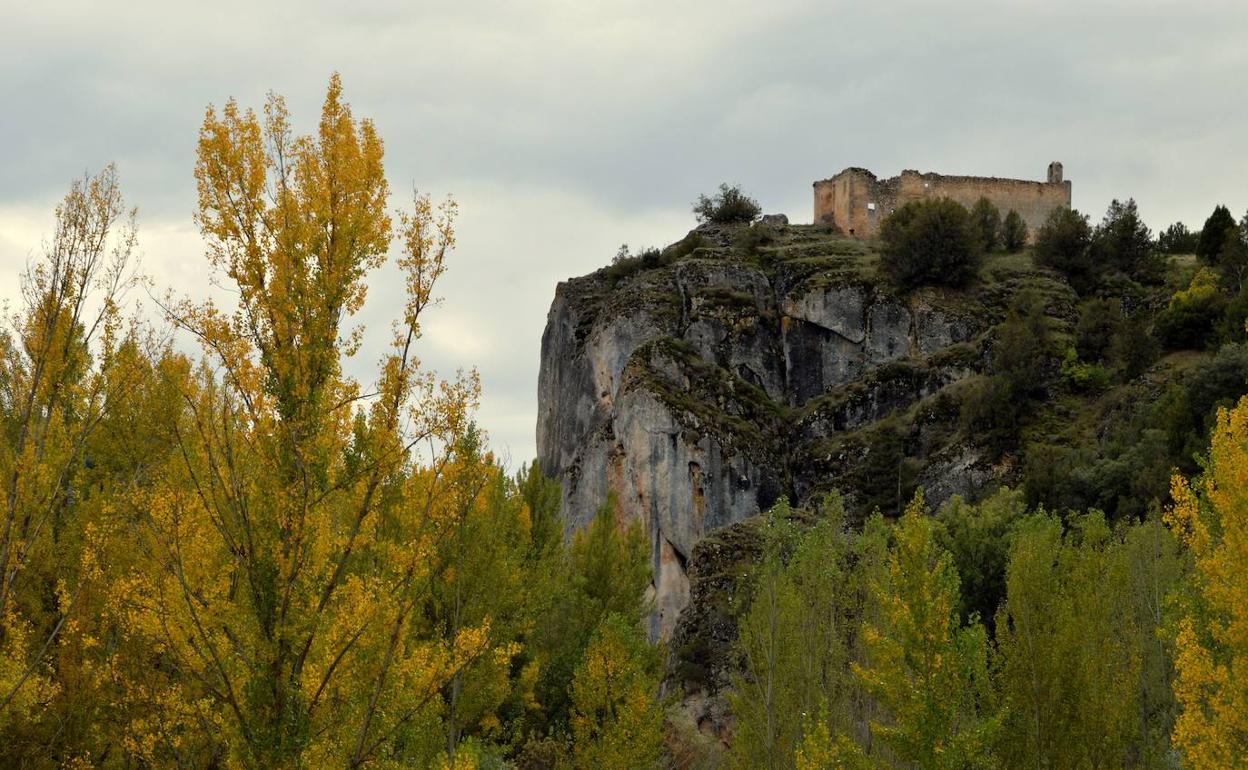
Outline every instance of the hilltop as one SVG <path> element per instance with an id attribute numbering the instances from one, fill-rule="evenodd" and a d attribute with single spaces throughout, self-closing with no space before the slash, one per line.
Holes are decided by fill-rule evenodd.
<path id="1" fill-rule="evenodd" d="M 568 531 L 584 526 L 609 498 L 620 520 L 642 522 L 651 541 L 655 607 L 651 637 L 673 640 L 673 679 L 690 693 L 694 721 L 702 722 L 723 707 L 703 698 L 724 686 L 731 663 L 733 569 L 744 572 L 758 549 L 751 518 L 782 500 L 811 509 L 826 493 L 841 493 L 852 524 L 874 510 L 897 516 L 918 488 L 937 507 L 956 495 L 973 502 L 1002 487 L 1023 489 L 1030 505 L 1102 509 L 1113 519 L 1140 516 L 1166 499 L 1171 468 L 1191 468 L 1188 439 L 1204 429 L 1209 406 L 1237 386 L 1206 388 L 1195 404 L 1184 397 L 1192 380 L 1244 379 L 1241 349 L 1163 352 L 1149 336 L 1149 325 L 1196 271 L 1191 257 L 1170 259 L 1164 277 L 1146 284 L 1109 272 L 1081 295 L 1063 273 L 1037 265 L 1032 250 L 987 255 L 975 280 L 962 287 L 897 288 L 881 269 L 879 243 L 846 237 L 827 225 L 792 225 L 773 215 L 750 225 L 703 225 L 662 250 L 649 250 L 558 285 L 543 339 L 538 432 L 540 466 L 561 482 L 563 518 Z"/>

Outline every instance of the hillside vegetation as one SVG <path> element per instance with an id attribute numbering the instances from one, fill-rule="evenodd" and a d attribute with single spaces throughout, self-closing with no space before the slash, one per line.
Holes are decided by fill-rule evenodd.
<path id="1" fill-rule="evenodd" d="M 538 463 L 508 472 L 475 419 L 481 389 L 474 371 L 444 381 L 420 364 L 421 335 L 455 246 L 457 202 L 420 196 L 394 211 L 376 126 L 354 115 L 334 75 L 315 132 L 301 135 L 277 95 L 258 114 L 232 101 L 206 112 L 196 145 L 196 223 L 215 277 L 232 291 L 233 307 L 156 292 L 159 322 L 139 309 L 138 228 L 113 166 L 71 184 L 0 338 L 0 768 L 484 768 L 612 770 L 676 767 L 802 768 L 1241 767 L 1248 752 L 1248 399 L 1244 229 L 1221 209 L 1198 237 L 1176 225 L 1156 245 L 1130 202 L 1114 203 L 1096 228 L 1075 212 L 1059 212 L 1026 250 L 1013 218 L 979 205 L 971 216 L 940 202 L 877 245 L 767 216 L 735 187 L 697 202 L 702 225 L 666 249 L 622 250 L 608 267 L 558 286 L 543 347 Z M 346 375 L 370 274 L 394 258 L 406 295 L 392 314 L 393 343 L 366 384 Z M 899 269 L 939 241 L 947 271 Z M 961 224 L 950 240 L 929 237 L 949 217 Z"/>
<path id="2" fill-rule="evenodd" d="M 934 292 L 984 322 L 956 358 L 972 375 L 942 386 L 935 358 L 888 363 L 788 413 L 797 424 L 831 412 L 840 430 L 797 464 L 834 457 L 827 484 L 803 493 L 800 509 L 783 500 L 760 518 L 731 526 L 698 543 L 690 570 L 692 601 L 673 640 L 668 681 L 686 693 L 682 739 L 690 766 L 771 767 L 1175 767 L 1219 767 L 1248 751 L 1229 716 L 1240 699 L 1234 668 L 1248 649 L 1229 629 L 1241 619 L 1248 572 L 1236 559 L 1246 512 L 1241 464 L 1248 386 L 1242 288 L 1229 259 L 1160 254 L 1129 204 L 1114 203 L 1100 227 L 1087 227 L 1055 248 L 1053 232 L 1040 232 L 1037 248 L 974 257 L 977 275 L 946 288 L 896 286 L 897 274 L 880 266 L 892 244 L 868 244 L 837 272 L 891 291 Z M 969 497 L 954 494 L 935 507 L 924 501 L 933 454 L 959 444 L 987 450 L 995 469 Z M 772 268 L 799 244 L 821 239 L 848 253 L 833 234 L 793 226 L 738 256 Z M 885 381 L 904 393 L 930 391 L 861 429 L 845 418 L 856 401 L 878 401 Z M 1053 230 L 1085 221 L 1078 213 L 1056 213 Z"/>

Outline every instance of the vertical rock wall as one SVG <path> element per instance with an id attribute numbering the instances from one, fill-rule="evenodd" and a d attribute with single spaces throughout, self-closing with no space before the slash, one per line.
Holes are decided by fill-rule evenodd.
<path id="1" fill-rule="evenodd" d="M 732 260 L 694 258 L 620 279 L 601 272 L 559 284 L 543 336 L 539 382 L 538 454 L 542 469 L 562 482 L 564 521 L 569 532 L 585 525 L 610 495 L 622 520 L 642 521 L 651 542 L 655 580 L 652 636 L 667 639 L 690 596 L 686 566 L 695 544 L 708 533 L 758 513 L 780 498 L 811 486 L 789 462 L 802 444 L 839 430 L 835 420 L 811 421 L 807 413 L 822 397 L 854 383 L 886 362 L 926 359 L 945 347 L 972 338 L 976 324 L 949 314 L 921 297 L 897 298 L 858 280 L 819 280 Z M 923 387 L 907 385 L 886 398 L 859 405 L 859 421 L 924 396 Z M 796 430 L 799 417 L 808 423 L 804 431 Z"/>

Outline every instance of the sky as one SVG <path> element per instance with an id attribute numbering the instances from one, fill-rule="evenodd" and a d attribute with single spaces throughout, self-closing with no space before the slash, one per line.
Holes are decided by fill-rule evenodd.
<path id="1" fill-rule="evenodd" d="M 339 71 L 355 115 L 373 119 L 386 143 L 386 168 L 398 206 L 412 189 L 455 196 L 460 205 L 459 240 L 419 349 L 423 364 L 446 375 L 475 366 L 484 390 L 478 420 L 502 458 L 515 468 L 535 455 L 536 387 L 541 335 L 556 283 L 605 265 L 623 242 L 639 248 L 673 242 L 695 225 L 690 202 L 724 181 L 739 184 L 765 208 L 804 223 L 812 218 L 811 182 L 859 165 L 888 177 L 905 169 L 1043 180 L 1049 161 L 1062 160 L 1076 207 L 1098 220 L 1112 198 L 1134 197 L 1154 231 L 1178 219 L 1197 229 L 1217 202 L 1229 205 L 1238 218 L 1248 206 L 1248 100 L 1241 98 L 1248 60 L 1248 3 L 1129 0 L 858 1 L 630 2 L 501 0 L 304 2 L 35 2 L 0 0 L 0 299 L 17 297 L 17 276 L 52 229 L 54 207 L 72 180 L 116 161 L 127 201 L 139 209 L 142 266 L 158 287 L 195 299 L 216 293 L 195 225 L 194 146 L 205 109 L 233 97 L 259 109 L 270 90 L 286 96 L 297 131 L 313 131 L 329 75 Z M 370 383 L 403 300 L 385 269 L 370 279 L 369 302 L 358 318 L 370 331 L 347 371 Z"/>

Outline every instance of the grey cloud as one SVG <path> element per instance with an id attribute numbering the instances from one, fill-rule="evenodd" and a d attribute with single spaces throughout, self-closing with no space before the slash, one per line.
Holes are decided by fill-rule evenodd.
<path id="1" fill-rule="evenodd" d="M 1236 97 L 1248 65 L 1248 8 L 1237 2 L 1077 1 L 943 2 L 508 2 L 489 0 L 457 3 L 315 2 L 181 4 L 143 0 L 124 4 L 69 2 L 8 8 L 0 39 L 0 214 L 53 203 L 71 178 L 116 159 L 128 192 L 151 230 L 183 234 L 155 239 L 147 257 L 155 272 L 195 294 L 188 263 L 202 259 L 190 232 L 194 142 L 205 105 L 233 96 L 257 108 L 270 88 L 286 95 L 299 126 L 311 127 L 330 71 L 340 70 L 356 114 L 374 117 L 385 139 L 394 188 L 457 192 L 464 210 L 461 246 L 446 282 L 447 314 L 472 314 L 485 360 L 478 361 L 487 390 L 482 420 L 518 461 L 531 454 L 537 344 L 555 281 L 603 264 L 622 240 L 637 246 L 674 240 L 690 225 L 689 200 L 724 179 L 741 183 L 765 204 L 799 221 L 810 218 L 810 182 L 854 164 L 891 175 L 904 168 L 1040 178 L 1049 160 L 1064 160 L 1078 207 L 1098 218 L 1111 197 L 1135 196 L 1154 229 L 1180 218 L 1197 227 L 1216 201 L 1248 208 L 1248 154 L 1242 150 L 1248 103 Z M 364 377 L 384 342 L 384 327 L 399 301 L 380 281 L 362 321 L 379 332 L 351 366 Z M 427 360 L 443 372 L 470 363 L 471 340 L 428 339 Z M 0 231 L 0 257 L 9 263 L 23 246 Z"/>

